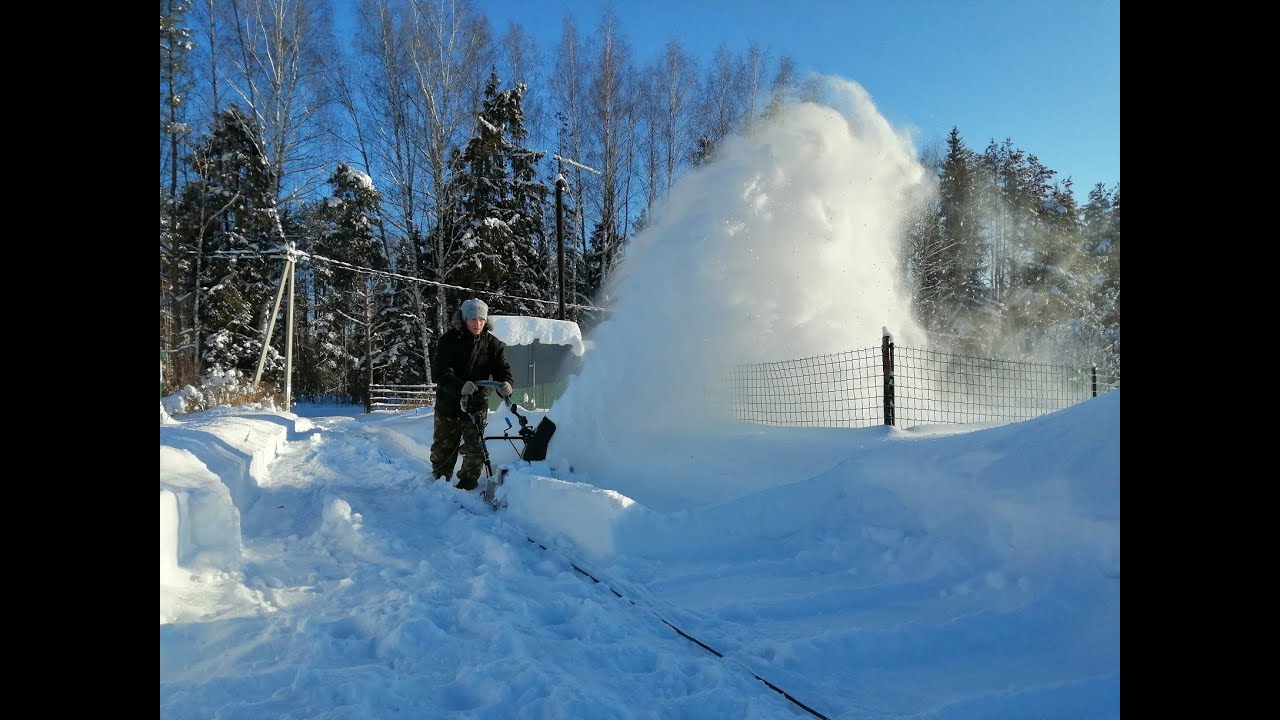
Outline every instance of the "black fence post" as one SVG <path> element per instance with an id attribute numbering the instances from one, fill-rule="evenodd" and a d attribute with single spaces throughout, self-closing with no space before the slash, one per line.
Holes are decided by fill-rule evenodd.
<path id="1" fill-rule="evenodd" d="M 1098 396 L 1097 387 L 1097 369 L 1096 365 L 1092 365 L 1092 396 L 1096 398 Z"/>
<path id="2" fill-rule="evenodd" d="M 882 365 L 884 380 L 884 396 L 883 400 L 884 424 L 890 426 L 895 426 L 894 368 L 893 344 L 891 335 L 886 332 L 882 337 Z"/>

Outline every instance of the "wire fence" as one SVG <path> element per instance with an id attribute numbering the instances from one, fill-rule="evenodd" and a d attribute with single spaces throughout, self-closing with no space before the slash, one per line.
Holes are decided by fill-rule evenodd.
<path id="1" fill-rule="evenodd" d="M 898 347 L 886 336 L 880 348 L 869 348 L 809 358 L 736 367 L 729 372 L 720 393 L 731 415 L 751 423 L 787 426 L 866 427 L 885 424 L 902 428 L 926 424 L 1008 423 L 1025 420 L 1073 405 L 1118 387 L 1119 377 L 1100 376 L 1096 367 L 1086 368 L 976 357 L 939 351 Z"/>
<path id="2" fill-rule="evenodd" d="M 1062 409 L 1120 387 L 1118 377 L 1099 373 L 1098 369 L 997 359 L 897 346 L 887 336 L 880 348 L 867 348 L 808 358 L 733 367 L 708 399 L 738 419 L 753 423 L 780 426 L 857 427 L 888 425 L 902 428 L 930 424 L 1000 424 L 1025 420 Z M 374 386 L 369 410 L 404 410 L 434 402 L 434 385 Z M 564 382 L 516 390 L 515 396 L 527 407 L 550 408 L 563 388 Z M 497 409 L 497 396 L 491 397 L 491 409 Z"/>
<path id="3" fill-rule="evenodd" d="M 728 398 L 728 409 L 736 418 L 765 425 L 859 427 L 878 424 L 883 394 L 878 370 L 879 350 L 866 349 L 816 357 L 736 367 L 728 373 L 723 397 Z"/>

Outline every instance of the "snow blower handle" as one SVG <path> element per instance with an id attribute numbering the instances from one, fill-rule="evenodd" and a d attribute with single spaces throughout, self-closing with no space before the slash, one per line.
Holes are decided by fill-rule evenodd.
<path id="1" fill-rule="evenodd" d="M 512 402 L 509 396 L 502 399 L 511 411 L 519 420 L 522 427 L 526 426 L 527 422 L 526 418 L 520 414 L 518 405 Z M 493 388 L 501 388 L 504 383 L 491 380 L 474 381 L 477 386 Z"/>
<path id="2" fill-rule="evenodd" d="M 468 406 L 471 397 L 471 393 L 463 392 L 460 396 L 460 409 L 464 415 L 469 415 Z M 468 381 L 464 383 L 463 389 L 465 390 L 466 384 L 475 384 Z"/>
<path id="3" fill-rule="evenodd" d="M 509 396 L 503 399 L 512 414 L 518 418 L 520 426 L 518 433 L 520 439 L 524 440 L 524 450 L 520 452 L 520 459 L 528 461 L 540 461 L 545 459 L 547 455 L 548 444 L 556 428 L 555 423 L 545 416 L 540 419 L 536 427 L 530 427 L 526 416 L 520 413 L 519 406 L 511 401 Z M 504 384 L 496 381 L 484 380 L 475 382 L 478 386 L 499 388 Z"/>

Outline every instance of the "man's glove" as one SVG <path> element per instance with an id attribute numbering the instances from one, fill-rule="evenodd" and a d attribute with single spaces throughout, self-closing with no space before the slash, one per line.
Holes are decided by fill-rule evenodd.
<path id="1" fill-rule="evenodd" d="M 502 398 L 509 398 L 513 391 L 512 385 L 508 382 L 504 381 L 500 387 L 495 390 Z"/>
<path id="2" fill-rule="evenodd" d="M 477 386 L 471 381 L 466 381 L 461 389 L 461 395 L 465 397 L 469 397 L 471 395 L 477 390 Z"/>

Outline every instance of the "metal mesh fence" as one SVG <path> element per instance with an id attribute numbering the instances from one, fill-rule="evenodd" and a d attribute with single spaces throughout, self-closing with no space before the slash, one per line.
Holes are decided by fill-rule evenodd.
<path id="1" fill-rule="evenodd" d="M 926 424 L 1004 423 L 1024 420 L 1065 408 L 1093 397 L 1093 369 L 976 357 L 910 348 L 896 347 L 894 351 L 897 427 Z"/>
<path id="2" fill-rule="evenodd" d="M 724 397 L 728 398 L 728 409 L 735 417 L 751 422 L 770 425 L 856 427 L 881 424 L 882 380 L 878 368 L 880 349 L 850 351 L 818 357 L 736 367 L 729 372 Z"/>
<path id="3" fill-rule="evenodd" d="M 1118 387 L 1118 378 L 1100 377 L 1095 369 L 976 357 L 937 351 L 898 347 L 887 341 L 884 346 L 796 360 L 735 367 L 728 373 L 722 394 L 729 413 L 742 420 L 765 425 L 859 427 L 887 424 L 902 428 L 925 424 L 1009 423 L 1024 420 L 1062 409 Z"/>

